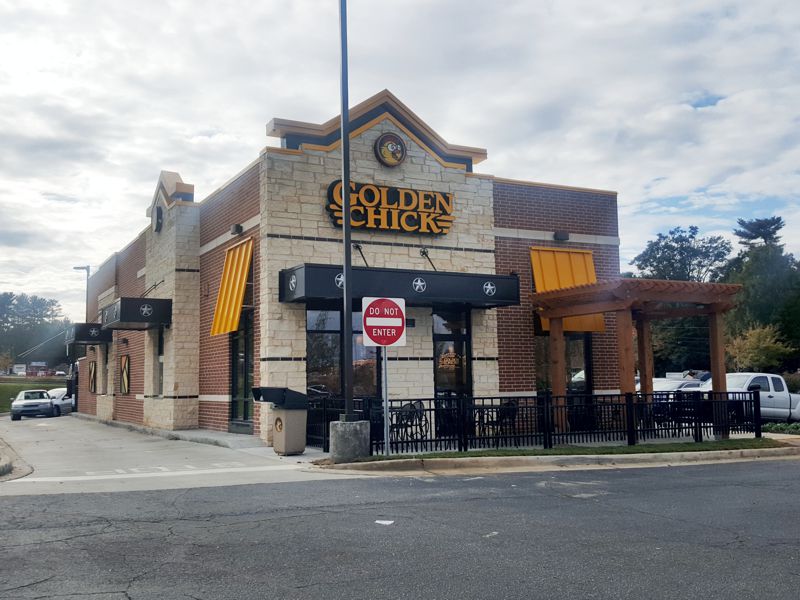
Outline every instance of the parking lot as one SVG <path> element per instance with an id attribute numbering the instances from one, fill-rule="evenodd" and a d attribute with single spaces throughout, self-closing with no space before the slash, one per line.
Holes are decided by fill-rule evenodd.
<path id="1" fill-rule="evenodd" d="M 268 447 L 232 448 L 167 439 L 85 420 L 72 416 L 57 418 L 27 418 L 13 423 L 8 417 L 0 419 L 0 437 L 19 455 L 18 467 L 29 465 L 32 471 L 28 476 L 0 483 L 0 495 L 100 492 L 218 486 L 248 483 L 271 483 L 345 477 L 339 474 L 314 472 L 308 462 L 316 455 L 312 452 L 296 457 L 279 457 Z"/>

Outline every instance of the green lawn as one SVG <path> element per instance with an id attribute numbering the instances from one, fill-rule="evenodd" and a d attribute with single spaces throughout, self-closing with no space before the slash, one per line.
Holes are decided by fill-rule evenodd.
<path id="1" fill-rule="evenodd" d="M 0 377 L 0 413 L 8 412 L 10 409 L 11 398 L 15 397 L 19 391 L 27 389 L 51 389 L 59 387 L 66 387 L 66 380 L 62 377 Z"/>
<path id="2" fill-rule="evenodd" d="M 382 455 L 377 455 L 362 459 L 366 461 L 385 460 L 447 458 L 484 457 L 537 456 L 591 455 L 608 454 L 632 454 L 678 452 L 699 452 L 721 450 L 757 449 L 782 447 L 788 445 L 779 441 L 767 438 L 735 439 L 697 443 L 691 442 L 648 444 L 643 444 L 632 446 L 564 446 L 551 449 L 521 448 L 517 449 L 511 448 L 488 450 L 478 450 L 467 452 L 445 452 L 410 455 L 393 455 L 388 458 Z"/>

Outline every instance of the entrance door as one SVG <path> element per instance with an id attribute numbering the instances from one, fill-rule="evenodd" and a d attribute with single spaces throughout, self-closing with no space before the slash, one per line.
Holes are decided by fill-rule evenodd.
<path id="1" fill-rule="evenodd" d="M 434 384 L 436 398 L 451 398 L 471 396 L 472 392 L 471 359 L 471 330 L 469 310 L 447 309 L 449 310 L 435 310 L 433 316 Z"/>

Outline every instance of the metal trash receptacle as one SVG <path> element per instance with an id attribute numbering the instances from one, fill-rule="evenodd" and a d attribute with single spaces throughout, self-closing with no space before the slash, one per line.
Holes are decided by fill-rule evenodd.
<path id="1" fill-rule="evenodd" d="M 304 453 L 306 447 L 308 399 L 306 395 L 287 388 L 254 388 L 253 393 L 257 400 L 272 403 L 274 419 L 273 432 L 273 448 L 276 454 L 283 455 L 295 455 Z"/>

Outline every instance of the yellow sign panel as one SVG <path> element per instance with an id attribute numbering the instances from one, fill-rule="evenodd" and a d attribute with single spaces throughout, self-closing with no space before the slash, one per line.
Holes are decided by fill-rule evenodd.
<path id="1" fill-rule="evenodd" d="M 453 221 L 454 194 L 350 182 L 351 227 L 355 228 L 441 235 L 448 233 Z M 328 210 L 334 225 L 341 227 L 343 218 L 342 199 L 342 182 L 336 179 L 328 188 Z"/>

